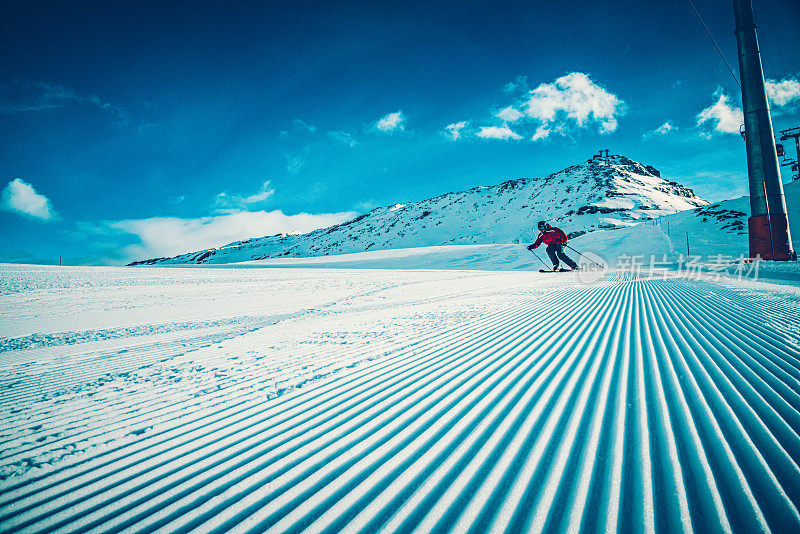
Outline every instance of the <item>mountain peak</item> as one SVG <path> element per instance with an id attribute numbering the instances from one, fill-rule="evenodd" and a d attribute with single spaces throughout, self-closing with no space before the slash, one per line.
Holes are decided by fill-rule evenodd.
<path id="1" fill-rule="evenodd" d="M 596 154 L 583 164 L 594 170 L 601 172 L 606 172 L 621 171 L 653 176 L 660 177 L 660 172 L 653 166 L 642 164 L 623 155 L 613 154 L 605 156 Z"/>
<path id="2" fill-rule="evenodd" d="M 571 238 L 599 229 L 629 226 L 645 220 L 709 204 L 686 187 L 663 179 L 657 169 L 620 155 L 609 155 L 604 151 L 585 162 L 538 179 L 523 178 L 509 180 L 493 186 L 479 186 L 460 192 L 446 194 L 418 202 L 401 203 L 375 209 L 344 223 L 302 235 L 277 235 L 236 242 L 222 247 L 169 258 L 147 260 L 133 264 L 174 263 L 225 263 L 286 256 L 316 256 L 386 249 L 458 244 L 518 243 L 534 241 L 536 220 L 548 220 L 561 227 Z"/>

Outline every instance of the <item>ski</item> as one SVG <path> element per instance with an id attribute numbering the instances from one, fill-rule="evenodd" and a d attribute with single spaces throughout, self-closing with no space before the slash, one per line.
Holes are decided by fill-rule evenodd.
<path id="1" fill-rule="evenodd" d="M 558 269 L 560 270 L 550 270 L 540 269 L 539 272 L 542 273 L 547 273 L 566 272 L 572 272 L 572 270 L 563 268 Z"/>

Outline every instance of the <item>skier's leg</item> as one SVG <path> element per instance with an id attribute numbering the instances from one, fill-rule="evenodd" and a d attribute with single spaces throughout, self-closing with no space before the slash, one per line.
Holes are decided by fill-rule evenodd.
<path id="1" fill-rule="evenodd" d="M 558 246 L 554 245 L 548 245 L 546 248 L 546 252 L 554 265 L 553 270 L 557 270 L 559 266 L 559 260 L 557 256 L 557 250 Z"/>
<path id="2" fill-rule="evenodd" d="M 557 254 L 559 258 L 573 270 L 578 267 L 576 263 L 570 258 L 566 255 L 563 249 L 563 245 L 558 245 L 557 250 Z"/>

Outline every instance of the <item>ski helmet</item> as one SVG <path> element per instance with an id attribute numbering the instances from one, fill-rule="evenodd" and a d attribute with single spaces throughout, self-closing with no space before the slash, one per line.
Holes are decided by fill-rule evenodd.
<path id="1" fill-rule="evenodd" d="M 537 226 L 539 230 L 543 230 L 545 229 L 547 225 L 546 221 L 539 221 L 537 225 Z"/>

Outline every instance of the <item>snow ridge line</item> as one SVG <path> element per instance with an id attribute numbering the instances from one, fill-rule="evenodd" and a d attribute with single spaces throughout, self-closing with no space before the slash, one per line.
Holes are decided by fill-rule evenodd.
<path id="1" fill-rule="evenodd" d="M 193 330 L 216 327 L 233 326 L 239 327 L 251 323 L 263 323 L 266 318 L 254 317 L 236 317 L 234 318 L 200 321 L 187 321 L 176 323 L 165 323 L 141 325 L 126 327 L 65 332 L 47 333 L 48 334 L 36 333 L 19 337 L 0 337 L 0 354 L 10 351 L 26 349 L 78 344 L 90 341 L 103 340 L 169 333 L 177 331 Z"/>
<path id="2" fill-rule="evenodd" d="M 468 331 L 473 330 L 479 331 L 484 325 L 498 319 L 502 320 L 506 316 L 511 316 L 525 311 L 525 310 L 504 311 L 496 317 L 488 317 L 474 325 L 466 325 L 452 329 L 452 331 L 441 334 L 434 333 L 423 336 L 421 340 L 411 340 L 404 349 L 398 351 L 391 356 L 394 358 L 400 358 L 411 351 L 418 351 L 425 348 L 432 343 L 439 343 L 448 339 L 457 337 Z M 558 296 L 548 296 L 541 305 L 546 306 L 546 302 L 553 300 L 558 303 Z M 296 402 L 303 399 L 303 393 L 294 396 L 289 401 Z M 239 392 L 241 397 L 246 398 L 249 394 L 246 390 L 244 393 Z M 374 351 L 376 355 L 382 351 L 385 347 L 380 347 Z M 230 399 L 224 399 L 227 409 L 230 403 Z M 228 389 L 235 389 L 236 384 L 232 384 Z M 149 439 L 155 436 L 148 436 Z"/>
<path id="3" fill-rule="evenodd" d="M 92 369 L 93 360 L 102 360 L 104 372 L 94 374 L 94 378 L 102 379 L 111 374 L 135 370 L 140 363 L 152 364 L 152 358 L 143 357 L 142 351 L 146 356 L 149 352 L 142 347 L 137 347 L 133 361 L 129 355 L 119 358 L 112 357 L 135 351 L 128 349 L 119 351 L 107 350 L 72 356 L 58 367 L 48 368 L 49 381 L 38 380 L 21 388 L 21 378 L 5 378 L 2 374 L 9 374 L 7 369 L 0 369 L 0 403 L 7 404 L 21 401 L 15 395 L 27 393 L 36 396 L 48 394 L 44 390 L 55 392 L 73 388 L 86 383 L 86 366 Z M 247 316 L 221 320 L 221 326 L 230 328 L 211 334 L 202 334 L 195 338 L 181 338 L 170 344 L 161 342 L 152 344 L 155 354 L 165 351 L 167 347 L 205 346 L 289 319 L 299 317 L 324 310 L 332 306 L 400 287 L 409 287 L 424 282 L 398 282 L 353 294 L 312 308 L 290 313 L 259 317 Z M 19 353 L 0 355 L 0 367 L 19 366 Z M 178 331 L 196 328 L 203 328 L 206 323 L 213 324 L 214 321 L 177 323 Z M 147 326 L 171 332 L 176 330 L 169 327 L 170 323 Z M 76 368 L 80 358 L 85 360 L 86 365 L 76 373 Z M 75 375 L 68 382 L 63 373 L 70 372 Z M 17 374 L 29 380 L 28 372 Z M 489 277 L 491 273 L 481 273 L 482 276 Z M 431 296 L 430 300 L 442 300 Z M 58 337 L 65 334 L 51 334 Z M 79 336 L 87 332 L 78 332 Z M 117 359 L 121 362 L 117 368 Z M 429 300 L 423 298 L 419 302 Z M 110 329 L 113 331 L 126 329 Z M 103 331 L 87 331 L 90 333 Z M 18 338 L 3 338 L 13 340 Z"/>
<path id="4" fill-rule="evenodd" d="M 291 532 L 447 530 L 615 530 L 625 524 L 671 531 L 790 531 L 800 529 L 800 397 L 800 350 L 768 325 L 749 318 L 747 307 L 733 314 L 722 297 L 741 300 L 735 291 L 710 290 L 692 281 L 638 280 L 566 291 L 547 306 L 489 318 L 482 329 L 466 330 L 396 357 L 389 356 L 242 413 L 217 412 L 220 431 L 200 439 L 191 428 L 176 428 L 175 439 L 183 439 L 185 460 L 174 466 L 152 464 L 164 457 L 168 463 L 178 449 L 162 448 L 143 458 L 121 447 L 118 458 L 103 458 L 104 470 L 121 462 L 128 476 L 97 474 L 102 463 L 87 462 L 59 481 L 58 472 L 42 475 L 33 487 L 19 486 L 10 501 L 4 492 L 0 527 L 4 530 L 120 531 L 246 530 Z M 538 337 L 544 325 L 560 334 L 549 338 Z M 555 305 L 572 311 L 561 316 L 546 312 Z M 57 500 L 46 494 L 60 487 Z"/>
<path id="5" fill-rule="evenodd" d="M 440 485 L 444 476 L 448 487 L 467 497 L 471 492 L 466 484 L 455 483 L 451 478 L 457 473 L 470 473 L 486 464 L 484 458 L 476 454 L 484 441 L 490 439 L 503 440 L 510 436 L 508 432 L 495 432 L 496 426 L 513 411 L 521 399 L 535 397 L 541 390 L 535 386 L 541 382 L 543 375 L 554 372 L 563 366 L 563 362 L 555 365 L 558 349 L 545 351 L 547 344 L 538 344 L 538 347 L 529 345 L 522 350 L 530 355 L 525 362 L 525 367 L 520 367 L 514 359 L 509 364 L 508 369 L 499 377 L 507 394 L 500 398 L 501 402 L 497 404 L 493 403 L 494 398 L 485 394 L 498 386 L 494 383 L 486 384 L 485 389 L 474 388 L 473 392 L 477 395 L 479 402 L 471 411 L 470 418 L 461 413 L 449 414 L 455 424 L 453 430 L 458 430 L 461 434 L 453 434 L 451 438 L 439 440 L 444 444 L 451 444 L 464 452 L 461 456 L 462 464 L 455 468 L 442 469 L 448 456 L 454 451 L 450 448 L 443 452 L 437 446 L 438 457 L 415 463 L 414 470 L 419 482 L 423 482 L 432 470 Z M 421 489 L 414 495 L 424 499 L 429 499 L 431 495 L 439 497 L 442 492 L 425 488 L 424 493 Z M 398 502 L 396 491 L 418 486 L 416 484 L 407 484 L 405 488 L 397 487 L 397 483 L 392 481 L 390 485 L 395 486 L 395 505 L 401 505 L 402 501 Z M 455 492 L 452 496 L 441 495 L 440 501 L 445 502 L 459 501 L 460 496 Z M 490 449 L 496 454 L 505 449 L 506 445 Z M 530 335 L 523 341 L 523 347 L 534 339 Z M 465 483 L 477 478 L 473 476 L 464 477 Z M 466 428 L 464 421 L 476 422 Z M 384 510 L 393 510 L 395 506 L 384 506 Z M 470 468 L 463 463 L 471 460 Z M 414 506 L 411 510 L 418 511 L 419 506 Z M 576 324 L 585 317 L 576 318 Z M 403 515 L 399 512 L 397 522 Z M 430 452 L 425 451 L 425 456 L 430 456 Z M 424 452 L 425 443 L 420 446 Z M 538 352 L 538 357 L 533 356 Z M 373 518 L 372 524 L 376 524 Z"/>
<path id="6" fill-rule="evenodd" d="M 25 418 L 17 417 L 20 426 L 24 426 L 27 429 L 33 430 L 33 434 L 27 434 L 27 436 L 19 436 L 18 433 L 9 431 L 2 435 L 12 437 L 11 441 L 17 441 L 20 439 L 32 439 L 36 434 L 36 428 L 46 426 L 42 424 L 47 422 L 46 418 L 44 419 L 34 420 L 34 415 L 26 405 L 26 410 L 24 414 Z M 258 386 L 258 383 L 262 383 L 265 382 L 258 377 L 263 374 L 264 374 L 262 369 L 258 369 L 253 369 L 253 371 L 259 371 L 253 374 L 257 377 L 256 378 L 248 381 L 248 384 L 244 384 L 241 380 L 236 384 L 239 389 L 243 389 L 245 385 L 255 388 L 261 391 L 266 391 L 271 396 L 279 395 L 284 391 L 278 387 L 278 384 L 263 386 Z M 62 369 L 69 369 L 69 364 L 63 364 L 60 369 L 50 370 L 48 375 L 52 384 L 52 388 L 58 388 L 58 382 L 63 379 Z M 62 411 L 56 413 L 52 411 L 52 407 L 48 405 L 40 410 L 52 414 L 49 418 L 61 417 L 68 421 L 70 425 L 74 426 L 77 422 L 72 418 L 68 418 L 69 414 Z M 389 347 L 385 341 L 381 343 L 373 343 L 372 348 L 371 355 L 362 355 L 359 359 L 373 359 L 382 356 L 379 350 L 382 347 Z M 354 364 L 346 365 L 336 364 L 336 355 L 333 355 L 328 363 L 328 367 L 332 366 L 335 367 L 324 372 L 328 374 L 344 367 L 348 367 Z M 131 373 L 127 371 L 116 375 L 109 373 L 105 373 L 100 379 L 104 381 L 110 380 L 115 376 L 126 376 Z M 87 408 L 88 413 L 93 411 L 102 413 L 104 410 L 108 416 L 109 414 L 109 406 L 101 406 L 98 408 L 92 408 L 91 405 Z M 52 432 L 53 430 L 52 425 L 48 424 L 46 429 L 41 429 L 40 432 L 43 435 L 36 439 L 38 440 L 48 438 L 47 432 Z M 80 387 L 76 386 L 71 386 L 69 393 L 74 395 L 79 394 L 81 389 L 86 387 L 85 381 Z M 184 354 L 169 354 L 169 350 L 168 353 L 163 354 L 166 358 L 159 359 L 158 363 L 167 361 L 176 356 L 181 356 Z M 100 358 L 106 366 L 108 362 L 105 356 L 109 353 L 104 352 L 94 358 Z M 342 360 L 348 359 L 353 360 L 353 354 L 347 355 L 347 350 L 346 348 L 341 351 L 344 356 Z M 179 340 L 179 342 L 168 346 L 182 347 L 186 342 L 186 340 Z M 139 368 L 143 369 L 151 365 L 150 360 L 153 358 L 147 358 L 143 361 L 148 361 L 148 365 L 145 365 Z M 136 352 L 138 356 L 142 351 L 149 352 L 140 346 Z M 154 346 L 159 354 L 163 352 L 158 344 Z M 321 378 L 321 375 L 317 374 L 310 379 L 314 380 Z M 53 446 L 54 442 L 51 440 L 47 443 L 41 445 Z M 81 382 L 80 375 L 75 377 L 75 381 L 79 383 Z M 141 409 L 137 409 L 138 416 L 140 416 L 144 413 Z M 289 387 L 289 389 L 302 385 L 302 382 Z M 424 334 L 419 338 L 431 337 L 431 334 Z M 274 370 L 269 370 L 269 374 L 273 376 L 276 374 Z M 193 387 L 192 383 L 184 386 L 184 388 L 189 388 Z M 125 408 L 132 408 L 131 404 L 125 403 Z M 56 398 L 62 393 L 56 390 Z M 7 418 L 12 421 L 14 418 L 12 413 L 11 416 Z M 37 387 L 41 386 L 41 379 L 39 379 Z M 406 344 L 412 344 L 416 341 L 411 340 Z M 221 389 L 231 389 L 228 387 L 222 388 L 218 385 L 217 387 Z M 179 388 L 182 386 L 175 383 L 175 387 Z M 119 353 L 126 353 L 129 349 L 124 350 Z M 31 450 L 36 449 L 36 445 L 34 444 Z M 157 404 L 163 401 L 155 400 L 156 404 Z M 390 347 L 396 351 L 396 346 Z M 31 401 L 40 400 L 35 398 L 34 397 Z M 14 399 L 19 403 L 21 399 Z M 19 453 L 19 449 L 13 452 L 15 453 Z M 206 345 L 211 344 L 210 342 L 206 342 Z M 141 360 L 141 358 L 136 358 L 136 360 Z M 122 421 L 117 420 L 117 424 Z M 104 431 L 107 430 L 104 426 Z M 9 399 L 5 399 L 7 402 Z M 93 425 L 96 427 L 99 425 Z"/>
<path id="7" fill-rule="evenodd" d="M 380 375 L 376 377 L 370 377 L 370 379 L 373 383 L 377 379 L 379 382 L 382 377 Z M 293 403 L 297 404 L 298 402 L 304 400 L 302 399 L 289 399 L 285 402 L 291 402 L 292 400 L 296 401 Z M 350 384 L 346 383 L 342 386 L 346 388 L 351 388 L 352 386 Z M 87 471 L 91 471 L 92 469 L 90 466 L 87 470 Z M 435 348 L 441 352 L 439 348 L 437 347 Z M 400 364 L 405 364 L 401 360 Z M 303 406 L 303 410 L 307 409 L 305 408 L 307 407 Z M 19 507 L 14 507 L 17 508 L 19 511 Z M 139 467 L 143 467 L 140 464 Z M 19 499 L 13 499 L 16 501 Z M 138 460 L 137 458 L 137 462 L 138 464 Z M 9 504 L 11 503 L 6 503 Z"/>
<path id="8" fill-rule="evenodd" d="M 330 436 L 324 436 L 328 443 L 324 448 L 334 454 L 323 461 L 312 456 L 306 461 L 306 465 L 315 472 L 315 479 L 321 476 L 327 471 L 349 465 L 368 454 L 382 453 L 391 442 L 386 440 L 397 439 L 398 428 L 407 431 L 407 425 L 414 424 L 415 431 L 419 433 L 430 426 L 417 421 L 422 417 L 430 417 L 433 412 L 439 416 L 448 415 L 456 402 L 463 401 L 460 397 L 431 413 L 434 403 L 442 404 L 443 392 L 452 392 L 456 386 L 470 381 L 475 387 L 492 374 L 480 377 L 474 374 L 485 370 L 487 365 L 497 365 L 498 359 L 507 357 L 509 351 L 519 354 L 518 345 L 505 344 L 503 352 L 497 352 L 481 343 L 476 353 L 471 346 L 468 352 L 452 355 L 456 358 L 450 366 L 435 374 L 422 377 L 416 376 L 417 370 L 409 370 L 415 373 L 406 379 L 408 383 L 414 384 L 414 390 L 409 392 L 407 387 L 400 388 L 383 402 L 392 408 L 389 412 L 381 412 L 381 416 L 391 419 L 362 421 L 345 433 L 349 442 L 358 443 L 357 451 L 347 451 L 345 458 L 337 458 L 339 448 L 334 446 Z M 510 333 L 523 343 L 530 339 L 533 332 L 547 322 L 543 317 L 544 321 Z M 279 488 L 294 487 L 301 482 L 295 479 L 290 479 L 277 488 L 272 484 L 265 489 L 278 497 L 278 505 L 281 498 L 288 499 L 287 494 Z M 218 505 L 222 507 L 229 507 L 244 496 L 245 488 L 239 488 L 237 493 L 228 498 L 228 502 Z M 213 521 L 228 517 L 227 513 L 219 513 L 226 508 L 220 508 L 214 511 Z M 234 516 L 218 528 L 226 529 L 233 526 L 238 517 Z M 268 517 L 254 528 L 263 530 L 272 518 Z M 367 440 L 357 437 L 365 431 L 373 432 Z M 381 460 L 369 462 L 371 467 L 381 465 Z M 248 522 L 254 522 L 261 512 L 248 518 Z M 404 441 L 391 452 L 403 450 Z M 403 409 L 410 401 L 416 409 Z M 246 514 L 251 511 L 246 509 L 239 514 Z M 504 338 L 496 337 L 496 341 L 504 341 Z M 400 406 L 396 406 L 394 399 L 398 399 Z M 248 488 L 253 489 L 252 484 L 244 484 Z M 355 452 L 360 453 L 354 459 Z M 251 492 L 248 501 L 253 497 Z M 395 424 L 387 427 L 390 422 Z M 400 423 L 393 423 L 399 419 Z"/>

